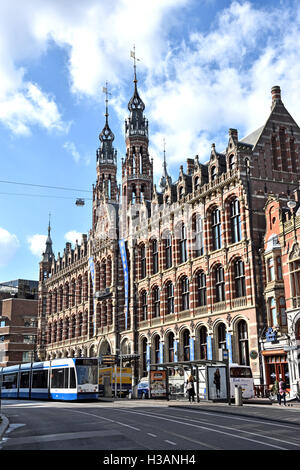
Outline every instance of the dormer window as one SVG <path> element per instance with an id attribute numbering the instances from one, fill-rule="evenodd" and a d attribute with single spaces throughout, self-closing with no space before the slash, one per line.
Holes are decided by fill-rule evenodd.
<path id="1" fill-rule="evenodd" d="M 181 186 L 179 190 L 179 199 L 183 198 L 184 194 L 184 188 Z"/>
<path id="2" fill-rule="evenodd" d="M 216 166 L 213 166 L 211 169 L 211 180 L 213 181 L 215 180 L 217 175 Z"/>
<path id="3" fill-rule="evenodd" d="M 233 155 L 232 154 L 229 158 L 229 170 L 233 170 L 235 167 L 235 156 Z"/>

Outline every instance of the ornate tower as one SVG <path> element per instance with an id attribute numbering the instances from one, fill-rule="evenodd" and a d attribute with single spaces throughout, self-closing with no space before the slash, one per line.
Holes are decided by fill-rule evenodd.
<path id="1" fill-rule="evenodd" d="M 106 86 L 103 90 L 106 95 L 106 103 L 105 124 L 103 129 L 99 135 L 100 145 L 96 152 L 97 162 L 97 179 L 95 187 L 93 187 L 93 228 L 96 228 L 98 216 L 97 213 L 97 209 L 101 202 L 114 203 L 118 202 L 119 198 L 119 192 L 117 182 L 117 151 L 113 148 L 114 135 L 109 126 L 108 121 L 108 91 Z"/>
<path id="2" fill-rule="evenodd" d="M 122 161 L 122 201 L 124 208 L 128 209 L 129 206 L 138 203 L 151 200 L 152 196 L 153 176 L 153 165 L 149 158 L 148 147 L 148 121 L 143 114 L 145 106 L 139 95 L 137 87 L 136 68 L 136 64 L 135 51 L 131 54 L 134 59 L 134 93 L 128 104 L 128 108 L 130 113 L 129 117 L 125 121 L 125 131 L 126 153 L 125 161 Z"/>
<path id="3" fill-rule="evenodd" d="M 49 215 L 48 235 L 46 241 L 46 247 L 45 251 L 42 255 L 42 258 L 39 264 L 40 266 L 39 278 L 38 297 L 38 317 L 37 340 L 37 347 L 36 354 L 42 361 L 45 357 L 45 347 L 46 345 L 45 340 L 46 326 L 47 304 L 47 297 L 48 293 L 44 282 L 48 279 L 51 272 L 51 268 L 52 262 L 55 257 L 52 248 L 52 240 L 50 234 L 51 230 L 50 221 L 50 217 Z"/>

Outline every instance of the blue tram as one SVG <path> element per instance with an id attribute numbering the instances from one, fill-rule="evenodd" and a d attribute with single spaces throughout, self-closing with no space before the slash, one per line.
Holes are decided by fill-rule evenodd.
<path id="1" fill-rule="evenodd" d="M 98 358 L 65 358 L 39 362 L 29 363 L 0 368 L 0 390 L 1 398 L 24 398 L 35 399 L 58 400 L 83 400 L 98 399 Z"/>

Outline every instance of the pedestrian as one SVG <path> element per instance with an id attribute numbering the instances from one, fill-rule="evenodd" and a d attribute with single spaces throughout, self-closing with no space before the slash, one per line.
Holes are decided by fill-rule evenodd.
<path id="1" fill-rule="evenodd" d="M 283 400 L 283 403 L 285 407 L 286 405 L 286 385 L 285 381 L 281 378 L 280 382 L 279 380 L 279 385 L 278 402 L 280 406 L 281 404 L 281 400 Z"/>
<path id="2" fill-rule="evenodd" d="M 189 399 L 189 403 L 194 402 L 195 393 L 194 384 L 194 377 L 191 375 L 190 375 L 187 381 L 187 391 Z"/>

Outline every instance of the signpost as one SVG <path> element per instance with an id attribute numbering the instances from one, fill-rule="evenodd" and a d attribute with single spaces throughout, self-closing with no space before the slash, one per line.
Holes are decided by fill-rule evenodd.
<path id="1" fill-rule="evenodd" d="M 223 349 L 223 360 L 226 364 L 226 375 L 227 389 L 228 405 L 231 405 L 231 395 L 230 386 L 230 382 L 229 359 L 229 352 L 227 349 Z"/>

